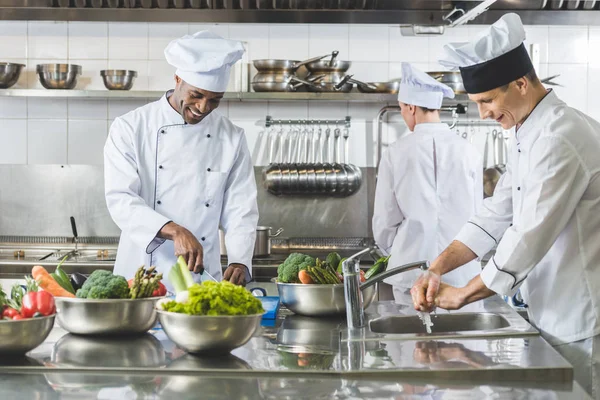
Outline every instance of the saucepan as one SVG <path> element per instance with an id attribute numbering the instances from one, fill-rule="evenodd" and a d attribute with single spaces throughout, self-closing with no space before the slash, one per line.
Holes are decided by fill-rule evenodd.
<path id="1" fill-rule="evenodd" d="M 269 72 L 282 72 L 293 73 L 298 70 L 301 66 L 306 65 L 310 63 L 315 62 L 324 58 L 330 56 L 330 54 L 320 56 L 311 58 L 303 61 L 293 60 L 269 59 L 262 59 L 254 60 L 253 63 L 254 67 L 257 69 L 258 73 Z"/>
<path id="2" fill-rule="evenodd" d="M 291 92 L 295 91 L 304 85 L 309 86 L 313 86 L 314 82 L 307 81 L 298 77 L 292 73 L 286 72 L 278 72 L 276 73 L 267 72 L 261 73 L 255 75 L 252 82 L 252 87 L 255 92 Z"/>
<path id="3" fill-rule="evenodd" d="M 433 72 L 426 72 L 431 76 L 438 81 L 452 88 L 456 94 L 466 94 L 466 90 L 465 90 L 460 72 L 452 71 L 435 71 Z"/>
<path id="4" fill-rule="evenodd" d="M 363 93 L 380 93 L 397 94 L 399 90 L 399 81 L 391 81 L 387 82 L 370 82 L 366 84 L 357 84 L 358 90 Z"/>
<path id="5" fill-rule="evenodd" d="M 258 226 L 256 230 L 256 238 L 254 251 L 253 256 L 256 257 L 266 257 L 270 256 L 271 252 L 271 238 L 277 237 L 285 230 L 282 228 L 278 229 L 274 234 L 271 233 L 272 229 L 271 227 L 262 226 Z M 220 247 L 221 255 L 226 256 L 227 254 L 227 250 L 225 244 L 225 239 L 224 232 L 220 229 Z"/>

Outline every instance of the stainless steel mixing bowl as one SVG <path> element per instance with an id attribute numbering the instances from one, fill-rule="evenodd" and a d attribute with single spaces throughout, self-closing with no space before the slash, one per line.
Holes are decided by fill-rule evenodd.
<path id="1" fill-rule="evenodd" d="M 22 71 L 25 66 L 24 64 L 20 64 L 5 62 L 0 62 L 0 89 L 6 89 L 12 87 L 18 80 Z"/>
<path id="2" fill-rule="evenodd" d="M 167 336 L 180 347 L 190 353 L 225 354 L 247 343 L 260 327 L 262 314 L 231 316 L 199 316 L 163 311 L 158 311 L 159 320 Z"/>
<path id="3" fill-rule="evenodd" d="M 100 73 L 103 79 L 104 84 L 107 89 L 112 90 L 130 90 L 134 83 L 134 81 L 137 76 L 137 72 L 129 70 L 102 70 Z"/>
<path id="4" fill-rule="evenodd" d="M 73 89 L 77 83 L 77 76 L 82 74 L 82 67 L 74 64 L 38 64 L 36 70 L 43 87 L 47 89 Z"/>
<path id="5" fill-rule="evenodd" d="M 282 283 L 277 282 L 277 286 L 279 293 L 281 303 L 294 313 L 307 316 L 323 316 L 341 314 L 345 313 L 346 309 L 345 305 L 344 284 L 331 285 L 323 284 L 304 284 Z M 363 291 L 363 305 L 366 309 L 373 300 L 377 292 L 377 285 L 367 287 Z"/>
<path id="6" fill-rule="evenodd" d="M 34 318 L 12 321 L 14 320 L 0 320 L 0 354 L 24 354 L 40 345 L 48 336 L 54 325 L 55 315 L 50 316 Z"/>
<path id="7" fill-rule="evenodd" d="M 61 327 L 71 333 L 83 335 L 128 335 L 143 334 L 155 325 L 157 316 L 154 307 L 158 297 L 139 299 L 103 299 L 99 300 L 57 297 L 55 299 L 57 309 L 58 321 Z"/>

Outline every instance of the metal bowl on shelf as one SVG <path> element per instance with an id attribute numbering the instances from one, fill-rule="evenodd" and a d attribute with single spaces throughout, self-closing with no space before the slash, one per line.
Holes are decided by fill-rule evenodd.
<path id="1" fill-rule="evenodd" d="M 323 316 L 344 314 L 346 310 L 345 303 L 344 284 L 305 284 L 283 283 L 277 282 L 277 286 L 281 303 L 291 311 L 297 314 L 308 316 Z M 376 284 L 363 289 L 363 303 L 364 309 L 368 307 L 374 299 L 377 292 L 377 286 Z"/>
<path id="2" fill-rule="evenodd" d="M 87 299 L 55 297 L 59 325 L 68 332 L 81 335 L 139 335 L 145 333 L 155 325 L 157 317 L 155 306 L 156 301 L 163 297 L 157 297 L 137 299 Z"/>
<path id="3" fill-rule="evenodd" d="M 132 70 L 101 70 L 100 73 L 103 79 L 104 85 L 109 90 L 130 90 L 134 83 L 134 81 L 137 76 L 137 72 Z"/>
<path id="4" fill-rule="evenodd" d="M 73 89 L 77 83 L 77 76 L 82 74 L 82 67 L 74 64 L 37 64 L 36 71 L 39 77 L 40 82 L 45 89 Z"/>
<path id="5" fill-rule="evenodd" d="M 159 321 L 168 337 L 181 348 L 190 353 L 213 354 L 226 354 L 248 342 L 259 328 L 263 314 L 223 316 L 190 315 L 158 310 Z"/>
<path id="6" fill-rule="evenodd" d="M 0 62 L 0 89 L 6 89 L 11 87 L 16 84 L 25 65 L 21 64 L 6 62 Z"/>
<path id="7" fill-rule="evenodd" d="M 33 318 L 18 320 L 0 320 L 0 354 L 24 354 L 39 346 L 48 336 L 54 325 L 55 315 Z"/>

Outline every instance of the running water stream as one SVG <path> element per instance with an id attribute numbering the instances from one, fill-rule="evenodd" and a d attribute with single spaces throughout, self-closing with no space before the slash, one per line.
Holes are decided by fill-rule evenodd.
<path id="1" fill-rule="evenodd" d="M 421 320 L 423 324 L 426 328 L 427 333 L 430 334 L 432 333 L 431 327 L 433 326 L 433 322 L 432 322 L 430 313 L 429 312 L 425 312 L 417 311 L 418 316 Z"/>

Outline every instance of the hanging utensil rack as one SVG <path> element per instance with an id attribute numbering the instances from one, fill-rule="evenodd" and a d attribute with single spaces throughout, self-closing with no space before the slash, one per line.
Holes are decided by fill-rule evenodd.
<path id="1" fill-rule="evenodd" d="M 308 119 L 304 120 L 277 119 L 267 116 L 265 120 L 265 126 L 269 129 L 268 136 L 269 165 L 263 170 L 265 188 L 274 195 L 321 195 L 339 197 L 347 197 L 357 192 L 360 188 L 362 181 L 361 169 L 349 163 L 349 143 L 351 123 L 351 117 L 347 116 L 343 119 L 331 120 Z"/>

